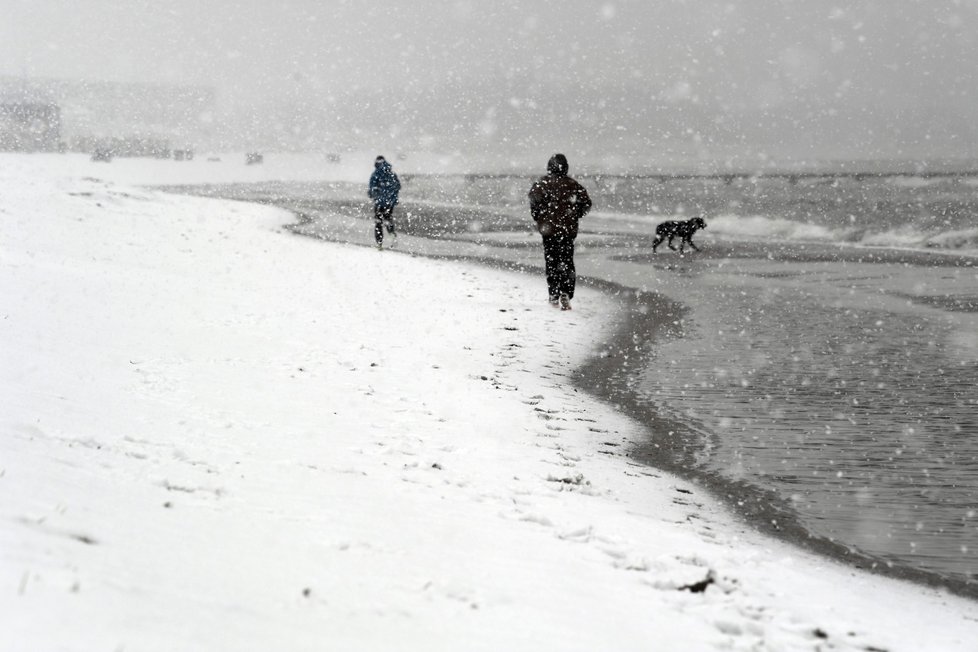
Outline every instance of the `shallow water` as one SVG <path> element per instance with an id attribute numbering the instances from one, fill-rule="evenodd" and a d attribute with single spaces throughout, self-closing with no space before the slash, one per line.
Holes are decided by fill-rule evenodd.
<path id="1" fill-rule="evenodd" d="M 692 310 L 680 339 L 655 346 L 638 390 L 665 412 L 692 425 L 708 439 L 698 463 L 723 476 L 770 488 L 791 504 L 806 529 L 892 563 L 920 568 L 960 580 L 977 577 L 978 561 L 978 362 L 968 340 L 975 323 L 972 315 L 950 313 L 901 299 L 897 290 L 911 277 L 919 287 L 930 279 L 936 284 L 978 287 L 975 271 L 928 267 L 890 269 L 885 265 L 860 265 L 848 275 L 834 274 L 831 280 L 818 268 L 782 283 L 747 283 L 706 270 L 696 284 L 685 284 Z"/>

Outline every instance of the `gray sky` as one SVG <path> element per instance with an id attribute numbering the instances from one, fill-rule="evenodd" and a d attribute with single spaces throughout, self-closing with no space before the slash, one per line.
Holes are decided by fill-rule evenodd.
<path id="1" fill-rule="evenodd" d="M 562 140 L 582 150 L 693 158 L 737 156 L 811 157 L 978 156 L 978 0 L 742 0 L 738 2 L 666 0 L 564 1 L 268 0 L 0 0 L 0 74 L 93 79 L 207 84 L 216 88 L 222 110 L 276 115 L 279 121 L 309 120 L 338 139 L 389 140 L 494 149 L 559 146 Z"/>

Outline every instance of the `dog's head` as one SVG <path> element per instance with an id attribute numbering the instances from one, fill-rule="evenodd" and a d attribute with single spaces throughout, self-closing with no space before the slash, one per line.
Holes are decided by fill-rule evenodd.
<path id="1" fill-rule="evenodd" d="M 707 226 L 706 222 L 704 221 L 702 217 L 697 216 L 689 219 L 687 221 L 693 231 L 700 229 L 705 229 Z"/>

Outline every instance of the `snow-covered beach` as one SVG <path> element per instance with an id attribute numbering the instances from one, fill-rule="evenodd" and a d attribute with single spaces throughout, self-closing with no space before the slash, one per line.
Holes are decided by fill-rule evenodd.
<path id="1" fill-rule="evenodd" d="M 281 227 L 293 218 L 281 209 L 166 194 L 134 185 L 237 178 L 172 179 L 173 162 L 119 161 L 103 167 L 74 157 L 3 155 L 0 159 L 3 429 L 0 443 L 0 601 L 6 649 L 447 649 L 733 649 L 972 650 L 978 637 L 978 604 L 934 590 L 865 574 L 754 533 L 692 483 L 632 462 L 620 450 L 641 435 L 641 426 L 572 387 L 568 376 L 609 338 L 616 299 L 582 290 L 571 314 L 553 311 L 540 299 L 539 278 L 295 237 Z M 268 174 L 240 167 L 235 174 Z"/>

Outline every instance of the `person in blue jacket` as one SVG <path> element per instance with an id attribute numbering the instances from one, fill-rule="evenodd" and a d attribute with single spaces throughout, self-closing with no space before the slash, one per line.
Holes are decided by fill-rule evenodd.
<path id="1" fill-rule="evenodd" d="M 383 240 L 383 228 L 386 227 L 392 239 L 391 246 L 396 242 L 396 235 L 393 211 L 398 202 L 398 197 L 401 185 L 389 162 L 382 156 L 378 156 L 375 160 L 375 170 L 370 178 L 368 191 L 368 195 L 374 202 L 374 217 L 375 221 L 374 232 L 375 239 L 378 249 L 382 248 Z"/>

